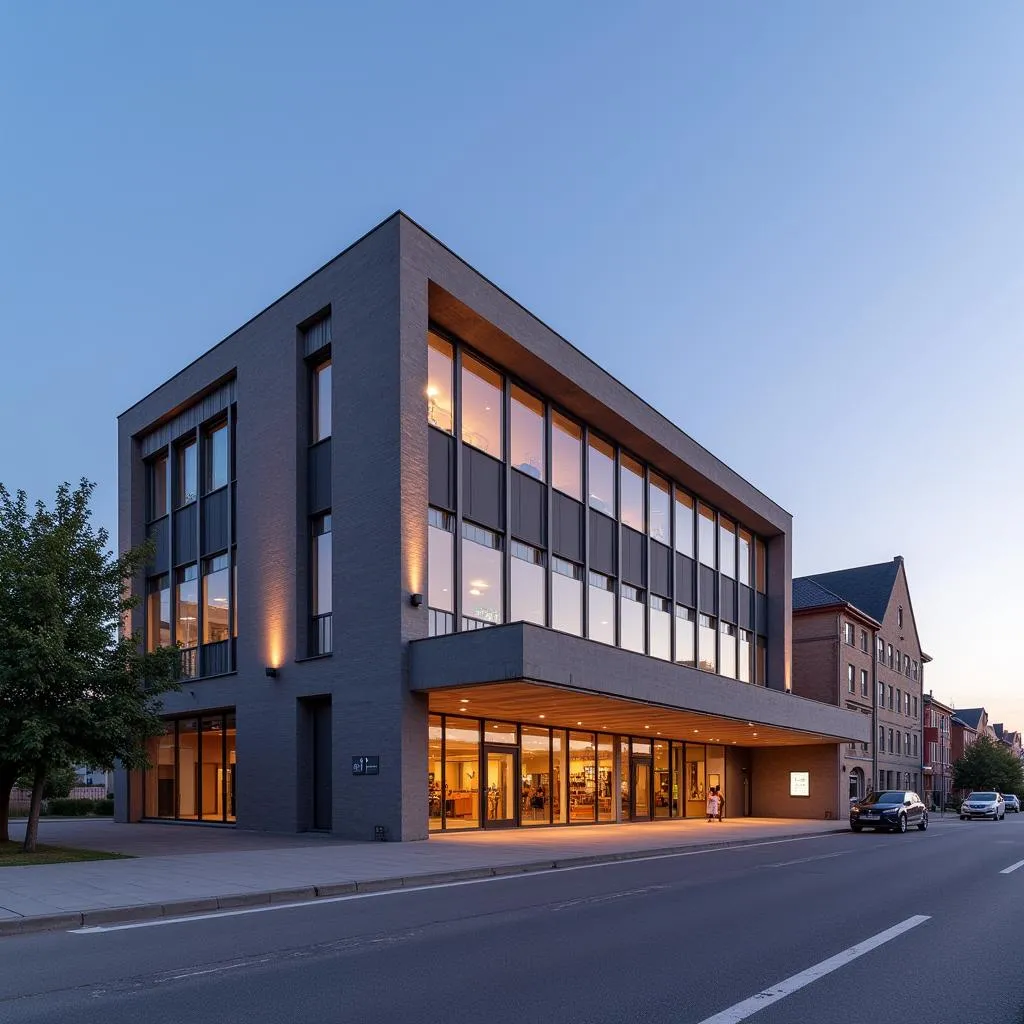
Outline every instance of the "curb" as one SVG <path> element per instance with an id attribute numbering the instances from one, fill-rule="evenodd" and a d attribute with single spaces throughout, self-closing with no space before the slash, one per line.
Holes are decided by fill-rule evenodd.
<path id="1" fill-rule="evenodd" d="M 505 877 L 528 873 L 685 855 L 704 851 L 747 847 L 767 841 L 761 838 L 745 840 L 730 840 L 591 855 L 580 855 L 489 867 L 478 867 L 370 880 L 341 882 L 202 898 L 0 920 L 0 937 L 146 921 L 162 918 L 186 918 L 191 915 L 268 906 L 272 904 L 300 904 L 344 896 L 392 891 L 404 888 L 417 889 L 468 881 Z M 849 831 L 846 827 L 834 827 L 811 833 L 794 833 L 772 836 L 768 841 L 825 836 Z"/>

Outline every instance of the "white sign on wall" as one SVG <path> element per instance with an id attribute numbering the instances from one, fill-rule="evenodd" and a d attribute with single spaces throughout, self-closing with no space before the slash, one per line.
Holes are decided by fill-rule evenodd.
<path id="1" fill-rule="evenodd" d="M 790 797 L 809 797 L 809 772 L 803 772 L 795 771 L 790 773 Z"/>

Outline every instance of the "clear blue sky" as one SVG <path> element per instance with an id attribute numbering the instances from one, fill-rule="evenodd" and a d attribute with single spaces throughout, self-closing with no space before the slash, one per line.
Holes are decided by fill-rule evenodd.
<path id="1" fill-rule="evenodd" d="M 115 416 L 399 206 L 794 514 L 797 574 L 905 556 L 920 633 L 934 660 L 925 684 L 962 707 L 984 703 L 997 719 L 1024 728 L 1022 594 L 1024 234 L 1024 7 L 1018 4 L 602 3 L 264 4 L 7 3 L 0 14 L 0 355 L 0 480 L 44 496 L 63 478 L 95 479 L 100 518 L 115 521 Z"/>

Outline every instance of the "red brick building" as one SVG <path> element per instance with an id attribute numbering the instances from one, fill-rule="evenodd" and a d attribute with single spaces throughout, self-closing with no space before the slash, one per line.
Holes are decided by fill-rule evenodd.
<path id="1" fill-rule="evenodd" d="M 924 776 L 922 798 L 931 809 L 941 809 L 952 791 L 952 720 L 955 713 L 953 708 L 937 700 L 930 692 L 923 696 L 924 715 L 923 720 L 924 752 L 922 771 Z"/>

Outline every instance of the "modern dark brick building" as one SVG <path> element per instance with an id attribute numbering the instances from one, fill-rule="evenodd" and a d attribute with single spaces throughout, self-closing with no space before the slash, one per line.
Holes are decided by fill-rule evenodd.
<path id="1" fill-rule="evenodd" d="M 119 417 L 120 543 L 124 548 L 153 537 L 158 555 L 137 588 L 146 598 L 133 623 L 149 644 L 182 648 L 183 688 L 166 699 L 167 733 L 151 745 L 151 769 L 117 778 L 117 817 L 232 822 L 244 827 L 285 831 L 319 829 L 357 838 L 422 839 L 432 830 L 609 822 L 703 815 L 709 788 L 724 790 L 727 814 L 821 817 L 838 814 L 845 799 L 840 746 L 871 740 L 868 718 L 791 694 L 791 517 L 401 213 L 394 215 Z"/>
<path id="2" fill-rule="evenodd" d="M 842 706 L 872 720 L 870 741 L 849 743 L 844 750 L 842 770 L 848 779 L 849 797 L 863 796 L 870 789 L 904 788 L 919 791 L 922 786 L 922 691 L 924 664 L 932 659 L 921 650 L 902 556 L 889 562 L 797 578 L 793 582 L 793 691 L 800 695 Z"/>

